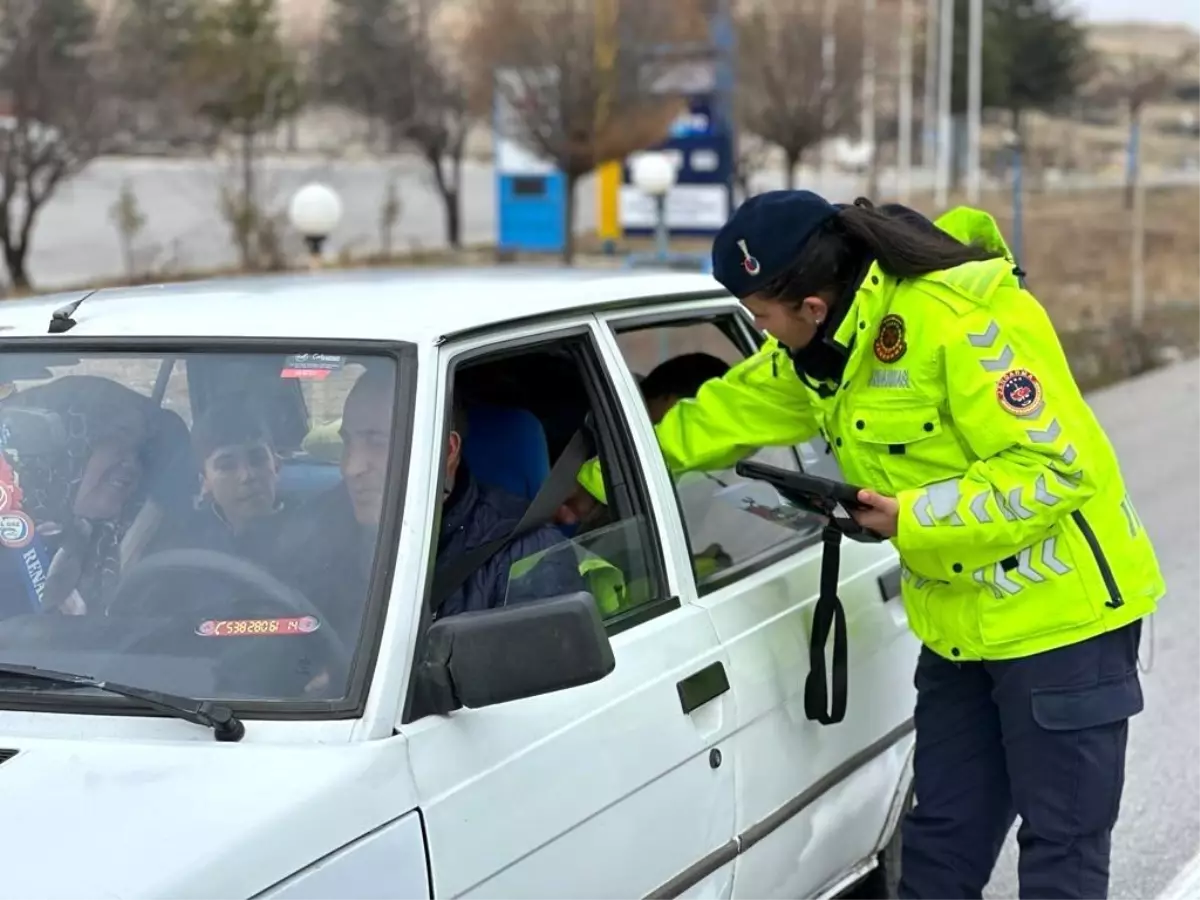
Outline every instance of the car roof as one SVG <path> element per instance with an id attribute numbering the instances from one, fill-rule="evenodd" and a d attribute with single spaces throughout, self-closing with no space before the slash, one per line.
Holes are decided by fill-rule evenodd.
<path id="1" fill-rule="evenodd" d="M 640 300 L 669 297 L 722 296 L 725 290 L 707 274 L 556 267 L 537 268 L 496 266 L 448 269 L 354 270 L 235 278 L 62 293 L 0 303 L 0 338 L 46 335 L 52 312 L 83 297 L 69 336 L 220 337 L 287 337 L 429 341 L 505 323 L 571 312 L 633 304 Z"/>

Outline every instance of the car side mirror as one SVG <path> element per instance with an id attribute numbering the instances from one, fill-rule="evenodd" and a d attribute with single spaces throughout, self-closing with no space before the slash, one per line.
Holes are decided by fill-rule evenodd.
<path id="1" fill-rule="evenodd" d="M 540 695 L 597 681 L 615 669 L 615 659 L 594 598 L 589 593 L 583 592 L 491 610 L 462 613 L 435 621 L 427 632 L 423 656 L 417 667 L 413 715 L 445 714 L 461 707 L 478 708 Z"/>

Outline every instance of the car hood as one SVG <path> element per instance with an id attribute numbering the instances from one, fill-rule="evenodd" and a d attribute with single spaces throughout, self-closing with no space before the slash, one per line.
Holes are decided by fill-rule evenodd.
<path id="1" fill-rule="evenodd" d="M 0 749 L 17 754 L 0 764 L 0 805 L 5 823 L 0 848 L 0 898 L 200 898 L 253 896 L 416 806 L 403 737 L 363 743 L 305 747 L 241 744 L 142 744 L 72 741 L 8 741 L 0 737 Z"/>

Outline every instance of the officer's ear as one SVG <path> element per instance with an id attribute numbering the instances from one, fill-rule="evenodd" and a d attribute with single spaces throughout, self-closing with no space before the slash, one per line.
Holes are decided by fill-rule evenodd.
<path id="1" fill-rule="evenodd" d="M 796 312 L 800 317 L 808 319 L 815 325 L 820 325 L 829 315 L 829 305 L 825 298 L 818 295 L 812 295 L 795 305 Z"/>

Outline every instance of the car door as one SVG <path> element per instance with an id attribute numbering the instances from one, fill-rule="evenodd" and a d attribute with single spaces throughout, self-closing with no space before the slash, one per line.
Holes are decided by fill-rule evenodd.
<path id="1" fill-rule="evenodd" d="M 786 528 L 771 517 L 772 510 L 787 506 L 771 488 L 724 472 L 679 477 L 674 482 L 696 565 L 689 598 L 710 611 L 719 637 L 730 658 L 730 677 L 737 705 L 736 748 L 739 850 L 734 896 L 748 898 L 814 896 L 875 853 L 899 784 L 905 780 L 914 702 L 912 676 L 917 650 L 898 597 L 898 560 L 889 545 L 842 544 L 840 596 L 846 609 L 849 638 L 849 708 L 844 722 L 826 727 L 805 718 L 803 698 L 811 623 L 821 561 L 820 524 L 813 520 L 806 529 L 790 517 Z M 728 300 L 713 300 L 605 316 L 611 339 L 634 372 L 647 373 L 647 385 L 657 381 L 651 370 L 665 358 L 701 351 L 734 363 L 752 352 L 760 339 L 736 304 Z M 766 462 L 837 478 L 839 469 L 820 437 L 793 448 L 768 448 L 756 456 Z M 702 566 L 716 544 L 722 567 Z"/>
<path id="2" fill-rule="evenodd" d="M 707 612 L 693 601 L 678 514 L 655 499 L 638 461 L 638 443 L 623 416 L 611 375 L 598 350 L 595 321 L 589 317 L 548 330 L 545 325 L 472 339 L 443 347 L 445 407 L 459 367 L 549 353 L 573 360 L 587 397 L 596 434 L 609 488 L 613 521 L 604 528 L 576 537 L 567 550 L 621 545 L 626 579 L 641 583 L 640 600 L 605 619 L 616 662 L 615 670 L 596 683 L 482 709 L 468 709 L 403 722 L 427 837 L 433 896 L 627 898 L 674 890 L 671 880 L 699 860 L 723 852 L 728 862 L 689 884 L 686 896 L 728 899 L 732 891 L 735 762 L 726 745 L 735 721 L 732 692 L 727 687 L 728 660 Z M 445 411 L 425 432 L 440 441 L 445 433 Z M 440 496 L 439 478 L 431 477 L 432 498 Z M 641 453 L 654 452 L 643 433 Z"/>

